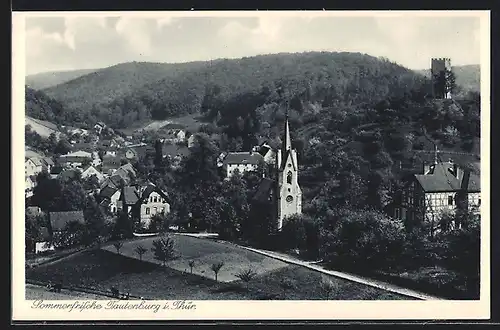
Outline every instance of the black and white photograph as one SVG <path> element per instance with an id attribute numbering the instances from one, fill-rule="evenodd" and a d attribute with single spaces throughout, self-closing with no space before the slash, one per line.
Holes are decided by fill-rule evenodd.
<path id="1" fill-rule="evenodd" d="M 489 317 L 489 93 L 489 15 L 488 11 L 398 12 L 155 12 L 13 12 L 13 150 L 13 201 L 13 297 L 23 318 L 98 319 L 101 313 L 129 319 L 135 314 L 147 318 L 243 318 L 247 317 L 314 318 L 356 318 L 397 317 L 398 307 L 407 318 L 471 318 Z M 24 153 L 24 196 L 19 168 Z"/>

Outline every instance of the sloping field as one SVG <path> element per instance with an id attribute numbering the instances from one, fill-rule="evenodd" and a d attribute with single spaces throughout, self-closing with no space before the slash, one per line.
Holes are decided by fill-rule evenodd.
<path id="1" fill-rule="evenodd" d="M 224 266 L 221 269 L 218 275 L 218 281 L 228 282 L 238 280 L 238 278 L 234 275 L 251 267 L 258 274 L 262 274 L 285 267 L 287 264 L 281 261 L 230 245 L 217 242 L 180 235 L 170 235 L 174 240 L 175 248 L 179 258 L 168 262 L 166 266 L 179 271 L 190 271 L 189 263 L 192 259 L 195 263 L 193 270 L 193 274 L 214 279 L 214 274 L 210 268 L 213 263 L 224 262 Z M 140 245 L 144 246 L 149 251 L 143 256 L 143 260 L 154 263 L 161 264 L 161 262 L 155 259 L 152 251 L 151 253 L 152 243 L 157 237 L 151 237 L 141 240 L 137 240 L 126 242 L 120 251 L 121 254 L 133 258 L 139 258 L 134 250 Z M 103 248 L 111 252 L 116 252 L 115 248 L 111 245 Z"/>
<path id="2" fill-rule="evenodd" d="M 45 137 L 49 137 L 51 133 L 58 133 L 58 131 L 53 128 L 53 124 L 49 122 L 44 121 L 25 116 L 25 125 L 30 125 L 32 130 L 37 132 L 40 136 Z"/>
<path id="3" fill-rule="evenodd" d="M 319 284 L 325 276 L 300 266 L 286 266 L 258 275 L 248 283 L 236 281 L 230 283 L 218 282 L 211 278 L 188 273 L 131 258 L 102 250 L 87 251 L 53 264 L 49 264 L 26 270 L 26 279 L 39 282 L 62 281 L 63 287 L 61 294 L 50 292 L 41 287 L 26 286 L 26 299 L 98 299 L 85 294 L 69 291 L 74 286 L 107 290 L 116 286 L 122 293 L 128 292 L 133 296 L 156 300 L 301 300 L 350 300 L 354 299 L 371 300 L 399 300 L 408 298 L 356 283 L 333 277 L 328 277 L 332 283 L 332 289 L 327 296 Z M 192 256 L 200 255 L 200 253 L 213 251 L 214 247 L 202 246 L 203 252 L 195 252 L 196 246 L 192 249 L 185 249 Z M 283 279 L 288 280 L 289 286 L 285 287 L 281 284 Z"/>

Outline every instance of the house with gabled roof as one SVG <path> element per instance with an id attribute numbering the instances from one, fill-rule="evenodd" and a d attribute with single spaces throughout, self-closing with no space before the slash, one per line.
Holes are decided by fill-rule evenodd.
<path id="1" fill-rule="evenodd" d="M 146 228 L 149 226 L 152 217 L 157 214 L 166 214 L 170 212 L 170 207 L 169 198 L 165 192 L 160 189 L 155 185 L 150 183 L 150 184 L 142 186 L 128 186 L 123 188 L 120 199 L 122 208 L 128 215 L 131 220 L 136 223 L 139 223 L 141 227 Z"/>
<path id="2" fill-rule="evenodd" d="M 89 165 L 82 169 L 81 176 L 82 179 L 86 179 L 94 175 L 95 175 L 99 183 L 101 183 L 104 179 L 104 177 L 102 173 L 93 166 L 91 165 Z"/>
<path id="3" fill-rule="evenodd" d="M 243 174 L 244 172 L 256 170 L 260 164 L 264 163 L 264 157 L 257 152 L 250 151 L 252 152 L 231 152 L 226 155 L 222 161 L 222 165 L 228 178 L 232 176 L 235 171 L 238 170 L 240 174 Z"/>
<path id="4" fill-rule="evenodd" d="M 25 177 L 36 175 L 44 170 L 43 169 L 43 164 L 41 158 L 37 157 L 28 157 L 30 158 L 25 158 Z"/>
<path id="5" fill-rule="evenodd" d="M 113 214 L 117 213 L 120 203 L 121 189 L 110 186 L 107 186 L 100 190 L 98 197 L 100 205 L 106 209 Z M 121 209 L 121 204 L 120 207 Z"/>
<path id="6" fill-rule="evenodd" d="M 440 219 L 446 214 L 452 214 L 460 208 L 474 212 L 480 212 L 481 198 L 480 175 L 480 167 L 479 162 L 466 165 L 461 165 L 451 162 L 437 162 L 425 169 L 424 174 L 413 174 L 406 179 L 405 185 L 397 201 L 393 211 L 393 216 L 404 221 L 409 226 L 425 223 L 430 229 L 429 235 L 433 235 L 443 229 Z M 450 225 L 460 227 L 460 223 Z"/>

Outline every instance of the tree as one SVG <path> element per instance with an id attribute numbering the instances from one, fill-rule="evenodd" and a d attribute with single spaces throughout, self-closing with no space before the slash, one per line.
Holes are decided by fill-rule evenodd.
<path id="1" fill-rule="evenodd" d="M 147 253 L 148 251 L 143 245 L 139 245 L 135 248 L 135 252 L 139 257 L 142 262 L 142 259 L 143 255 Z"/>
<path id="2" fill-rule="evenodd" d="M 61 138 L 60 138 L 54 150 L 54 153 L 58 155 L 62 155 L 67 154 L 71 151 L 71 144 L 63 137 Z"/>
<path id="3" fill-rule="evenodd" d="M 33 214 L 26 212 L 25 215 L 25 239 L 26 247 L 27 251 L 34 252 L 35 244 L 38 240 L 42 239 L 42 233 L 41 229 L 44 227 L 47 227 L 47 222 L 43 214 Z"/>
<path id="4" fill-rule="evenodd" d="M 302 217 L 301 215 L 294 215 L 284 219 L 282 229 L 280 233 L 281 238 L 281 242 L 283 242 L 283 248 L 288 249 L 302 249 L 306 247 L 306 233 Z"/>
<path id="5" fill-rule="evenodd" d="M 403 252 L 406 237 L 403 223 L 399 220 L 393 219 L 378 211 L 366 210 L 341 209 L 325 220 L 322 230 L 322 252 L 324 259 L 338 267 L 361 269 L 387 269 L 397 265 L 401 262 L 401 256 Z"/>
<path id="6" fill-rule="evenodd" d="M 195 260 L 190 260 L 188 263 L 188 264 L 190 268 L 190 272 L 191 274 L 193 273 L 193 269 L 195 265 Z"/>
<path id="7" fill-rule="evenodd" d="M 176 256 L 175 251 L 174 240 L 169 236 L 167 235 L 153 241 L 153 246 L 151 250 L 154 254 L 155 258 L 161 261 L 164 267 L 166 262 L 175 258 Z"/>
<path id="8" fill-rule="evenodd" d="M 119 241 L 115 241 L 117 242 L 113 243 L 113 245 L 115 248 L 118 254 L 120 254 L 120 251 L 123 246 L 123 242 Z"/>
<path id="9" fill-rule="evenodd" d="M 105 225 L 105 220 L 103 211 L 93 196 L 88 196 L 86 199 L 86 205 L 84 211 L 85 224 L 86 226 L 88 242 L 85 242 L 89 245 L 93 243 L 97 243 L 100 237 L 104 236 L 105 232 L 104 233 Z"/>
<path id="10" fill-rule="evenodd" d="M 248 286 L 249 282 L 258 274 L 250 268 L 247 269 L 242 271 L 236 274 L 235 276 L 241 280 L 246 283 L 246 286 L 248 290 Z"/>
<path id="11" fill-rule="evenodd" d="M 217 281 L 218 274 L 220 270 L 224 265 L 224 262 L 220 261 L 222 262 L 218 262 L 211 265 L 211 269 L 214 273 L 215 277 L 215 281 Z"/>
<path id="12" fill-rule="evenodd" d="M 112 232 L 112 238 L 114 239 L 118 239 L 129 238 L 133 236 L 133 231 L 132 224 L 126 212 L 122 210 L 117 216 Z"/>

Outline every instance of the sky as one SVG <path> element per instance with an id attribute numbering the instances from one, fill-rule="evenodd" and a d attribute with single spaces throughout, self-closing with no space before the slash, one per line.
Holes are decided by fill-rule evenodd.
<path id="1" fill-rule="evenodd" d="M 76 12 L 64 15 L 50 16 L 27 16 L 25 21 L 26 61 L 26 75 L 50 71 L 102 68 L 125 62 L 136 61 L 176 63 L 221 58 L 236 58 L 270 53 L 314 51 L 348 51 L 365 53 L 374 56 L 382 56 L 411 69 L 425 69 L 429 67 L 431 57 L 450 57 L 453 65 L 480 64 L 480 18 L 468 15 L 458 16 L 350 16 L 329 16 L 323 15 L 293 16 L 261 14 L 254 12 L 253 16 L 203 16 L 174 16 L 167 12 L 157 12 L 147 17 L 137 14 L 98 16 L 80 15 Z"/>

